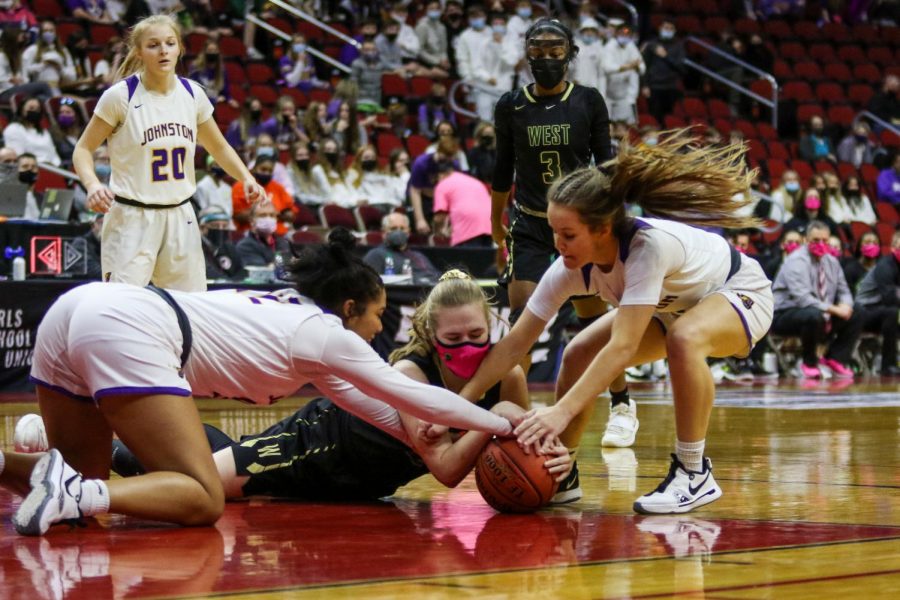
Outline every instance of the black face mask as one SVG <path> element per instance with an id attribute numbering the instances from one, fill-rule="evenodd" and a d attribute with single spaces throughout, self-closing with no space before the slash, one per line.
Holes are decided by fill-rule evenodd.
<path id="1" fill-rule="evenodd" d="M 259 184 L 264 187 L 270 183 L 272 179 L 272 174 L 254 173 L 254 177 Z"/>
<path id="2" fill-rule="evenodd" d="M 392 43 L 397 40 L 398 34 L 385 34 L 386 39 Z"/>
<path id="3" fill-rule="evenodd" d="M 324 155 L 325 159 L 332 165 L 336 165 L 338 160 L 338 154 L 334 152 L 325 152 Z"/>
<path id="4" fill-rule="evenodd" d="M 295 161 L 297 167 L 304 171 L 308 171 L 310 166 L 310 160 L 308 159 L 301 159 Z"/>
<path id="5" fill-rule="evenodd" d="M 29 110 L 24 113 L 25 120 L 29 122 L 35 126 L 39 126 L 41 119 L 41 115 L 40 111 L 35 111 Z"/>
<path id="6" fill-rule="evenodd" d="M 439 105 L 443 104 L 444 100 L 445 99 L 441 96 L 434 96 L 430 98 L 431 102 L 431 103 L 435 105 Z"/>
<path id="7" fill-rule="evenodd" d="M 489 147 L 493 144 L 494 140 L 494 137 L 490 136 L 482 136 L 479 140 L 479 144 L 483 147 Z"/>
<path id="8" fill-rule="evenodd" d="M 385 235 L 385 245 L 389 248 L 397 250 L 401 250 L 407 246 L 409 235 L 405 231 L 399 230 L 392 230 Z"/>
<path id="9" fill-rule="evenodd" d="M 211 242 L 214 247 L 218 248 L 225 244 L 228 240 L 229 236 L 229 231 L 221 229 L 210 229 L 207 233 L 206 238 Z"/>
<path id="10" fill-rule="evenodd" d="M 368 172 L 374 171 L 377 167 L 377 160 L 362 160 L 361 163 L 362 170 Z"/>
<path id="11" fill-rule="evenodd" d="M 22 183 L 27 185 L 31 185 L 35 183 L 37 179 L 38 175 L 35 171 L 20 171 L 18 174 L 18 180 Z"/>
<path id="12" fill-rule="evenodd" d="M 225 170 L 221 167 L 214 167 L 209 170 L 212 174 L 212 175 L 218 178 L 223 178 L 226 174 Z"/>
<path id="13" fill-rule="evenodd" d="M 563 79 L 566 73 L 567 61 L 563 59 L 552 59 L 542 58 L 540 59 L 530 59 L 529 64 L 533 75 L 538 85 L 545 89 L 551 89 L 557 86 Z"/>
<path id="14" fill-rule="evenodd" d="M 216 53 L 206 53 L 205 58 L 206 62 L 209 63 L 214 63 L 218 62 L 220 54 Z"/>
<path id="15" fill-rule="evenodd" d="M 250 118 L 255 121 L 259 121 L 262 115 L 262 111 L 260 110 L 250 110 L 249 113 Z"/>

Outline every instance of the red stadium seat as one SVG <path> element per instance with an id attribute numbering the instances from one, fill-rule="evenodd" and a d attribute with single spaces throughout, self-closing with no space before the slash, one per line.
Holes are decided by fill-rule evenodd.
<path id="1" fill-rule="evenodd" d="M 839 162 L 837 166 L 839 178 L 844 181 L 851 176 L 858 176 L 857 170 L 855 166 L 851 163 L 845 162 Z"/>
<path id="2" fill-rule="evenodd" d="M 793 38 L 794 34 L 789 24 L 785 21 L 776 19 L 774 20 L 766 21 L 763 25 L 763 31 L 767 37 L 781 40 Z"/>
<path id="3" fill-rule="evenodd" d="M 291 97 L 294 101 L 296 107 L 304 109 L 308 106 L 310 99 L 303 91 L 296 88 L 281 86 L 278 91 L 279 95 L 286 95 Z"/>
<path id="4" fill-rule="evenodd" d="M 826 160 L 817 160 L 814 164 L 814 168 L 816 173 L 821 174 L 827 172 L 836 173 L 836 169 L 834 165 L 830 162 Z"/>
<path id="5" fill-rule="evenodd" d="M 811 61 L 804 61 L 795 63 L 794 68 L 794 72 L 797 78 L 813 83 L 822 80 L 824 77 L 822 70 L 818 63 Z"/>
<path id="6" fill-rule="evenodd" d="M 297 20 L 296 25 L 296 31 L 303 34 L 308 42 L 317 42 L 323 40 L 325 36 L 323 30 L 316 25 L 304 20 Z"/>
<path id="7" fill-rule="evenodd" d="M 63 21 L 56 23 L 57 36 L 64 46 L 68 39 L 69 35 L 76 31 L 83 33 L 85 33 L 83 27 L 79 22 L 69 21 Z"/>
<path id="8" fill-rule="evenodd" d="M 227 60 L 224 64 L 224 68 L 229 81 L 232 87 L 237 86 L 243 86 L 247 81 L 247 75 L 242 64 L 240 62 L 233 60 Z"/>
<path id="9" fill-rule="evenodd" d="M 858 43 L 870 43 L 874 40 L 879 40 L 879 32 L 877 26 L 867 23 L 857 23 L 852 26 L 850 33 L 850 37 Z"/>
<path id="10" fill-rule="evenodd" d="M 297 245 L 310 244 L 315 244 L 324 243 L 323 235 L 315 231 L 307 230 L 297 230 L 292 234 L 291 239 L 292 243 Z"/>
<path id="11" fill-rule="evenodd" d="M 367 231 L 365 235 L 365 245 L 370 247 L 374 247 L 379 246 L 383 243 L 384 236 L 381 231 Z"/>
<path id="12" fill-rule="evenodd" d="M 68 187 L 68 181 L 62 176 L 44 169 L 39 169 L 37 181 L 36 180 L 34 190 L 39 193 L 44 191 L 47 189 L 63 189 Z"/>
<path id="13" fill-rule="evenodd" d="M 424 150 L 430 145 L 430 141 L 425 137 L 419 134 L 412 134 L 407 139 L 407 149 L 412 159 L 414 159 L 426 151 Z"/>
<path id="14" fill-rule="evenodd" d="M 896 64 L 896 59 L 891 48 L 887 46 L 871 46 L 867 49 L 866 54 L 867 58 L 872 62 L 884 67 L 891 66 Z"/>
<path id="15" fill-rule="evenodd" d="M 775 59 L 773 66 L 773 74 L 777 81 L 783 81 L 795 78 L 795 75 L 792 68 L 788 62 L 780 59 Z"/>
<path id="16" fill-rule="evenodd" d="M 434 84 L 435 80 L 425 77 L 416 76 L 411 78 L 409 82 L 410 93 L 413 98 L 426 98 L 430 97 L 431 91 Z"/>
<path id="17" fill-rule="evenodd" d="M 880 70 L 875 65 L 869 64 L 857 64 L 853 66 L 853 74 L 855 79 L 866 82 L 870 84 L 876 85 L 880 84 L 882 77 Z"/>
<path id="18" fill-rule="evenodd" d="M 387 73 L 382 76 L 382 95 L 386 98 L 394 97 L 401 98 L 406 98 L 409 94 L 409 88 L 406 79 L 398 75 L 391 73 Z"/>
<path id="19" fill-rule="evenodd" d="M 119 29 L 113 25 L 97 24 L 95 23 L 90 25 L 89 29 L 91 45 L 96 46 L 105 46 L 109 41 L 112 38 L 120 35 Z"/>
<path id="20" fill-rule="evenodd" d="M 832 62 L 824 65 L 823 72 L 826 79 L 839 83 L 849 83 L 853 78 L 852 72 L 848 66 L 841 62 Z"/>
<path id="21" fill-rule="evenodd" d="M 847 97 L 856 107 L 862 107 L 866 106 L 875 92 L 872 86 L 867 84 L 851 84 L 848 89 Z"/>
<path id="22" fill-rule="evenodd" d="M 879 237 L 882 246 L 890 247 L 893 235 L 896 230 L 894 225 L 883 222 L 877 222 L 875 225 L 875 230 Z"/>
<path id="23" fill-rule="evenodd" d="M 818 104 L 811 103 L 800 105 L 797 110 L 797 121 L 801 123 L 806 123 L 814 116 L 825 117 L 825 112 L 822 106 Z"/>
<path id="24" fill-rule="evenodd" d="M 814 174 L 814 171 L 811 165 L 807 161 L 801 160 L 793 160 L 791 164 L 792 169 L 797 172 L 799 178 L 804 186 L 809 185 Z"/>
<path id="25" fill-rule="evenodd" d="M 258 84 L 256 85 L 251 85 L 248 90 L 249 95 L 256 97 L 265 105 L 270 106 L 274 105 L 277 101 L 278 95 L 276 88 L 270 85 L 264 85 Z"/>
<path id="26" fill-rule="evenodd" d="M 219 45 L 222 56 L 226 58 L 232 57 L 242 59 L 246 54 L 246 49 L 242 41 L 239 37 L 229 36 L 224 36 L 219 39 Z"/>
<path id="27" fill-rule="evenodd" d="M 848 100 L 847 99 L 844 94 L 844 89 L 842 85 L 832 82 L 825 81 L 816 85 L 815 93 L 818 100 L 823 103 L 837 104 L 844 103 Z"/>
<path id="28" fill-rule="evenodd" d="M 816 43 L 809 46 L 809 57 L 820 63 L 828 63 L 836 61 L 837 57 L 833 45 L 826 43 Z"/>
<path id="29" fill-rule="evenodd" d="M 737 119 L 734 123 L 734 128 L 742 132 L 745 139 L 759 138 L 759 134 L 755 126 L 751 121 L 744 119 Z"/>
<path id="30" fill-rule="evenodd" d="M 771 180 L 781 180 L 782 175 L 788 168 L 786 161 L 779 159 L 775 159 L 770 158 L 765 162 Z"/>
<path id="31" fill-rule="evenodd" d="M 380 157 L 387 157 L 394 149 L 403 147 L 403 141 L 397 136 L 390 132 L 383 131 L 378 133 L 376 142 L 377 152 Z"/>
<path id="32" fill-rule="evenodd" d="M 795 34 L 798 38 L 807 42 L 813 42 L 822 39 L 822 31 L 816 23 L 811 21 L 800 21 L 795 24 L 793 28 Z"/>
<path id="33" fill-rule="evenodd" d="M 798 102 L 808 102 L 814 100 L 814 95 L 810 84 L 805 81 L 793 81 L 786 83 L 782 89 L 782 97 L 787 100 L 794 100 Z"/>
<path id="34" fill-rule="evenodd" d="M 871 188 L 874 189 L 879 173 L 879 169 L 871 164 L 865 163 L 860 166 L 860 174 L 864 183 Z"/>
<path id="35" fill-rule="evenodd" d="M 850 226 L 850 230 L 853 237 L 854 242 L 858 242 L 864 234 L 873 232 L 873 228 L 866 223 L 858 221 L 851 221 Z"/>
<path id="36" fill-rule="evenodd" d="M 687 97 L 683 99 L 682 105 L 685 115 L 690 118 L 709 119 L 709 114 L 706 105 L 701 99 L 693 97 Z"/>
<path id="37" fill-rule="evenodd" d="M 884 130 L 878 135 L 882 145 L 888 148 L 900 148 L 900 136 L 893 132 L 888 130 Z"/>
<path id="38" fill-rule="evenodd" d="M 196 55 L 203 52 L 203 47 L 207 40 L 207 35 L 204 33 L 197 33 L 193 32 L 186 35 L 184 41 L 186 50 L 188 54 Z"/>
<path id="39" fill-rule="evenodd" d="M 713 98 L 708 100 L 707 105 L 709 116 L 713 119 L 732 119 L 732 108 L 724 101 L 719 99 Z"/>
<path id="40" fill-rule="evenodd" d="M 824 39 L 833 42 L 838 42 L 840 43 L 845 42 L 851 38 L 846 26 L 841 23 L 825 23 L 822 27 L 822 34 Z"/>
<path id="41" fill-rule="evenodd" d="M 274 69 L 266 63 L 260 62 L 248 62 L 246 65 L 246 72 L 249 83 L 253 84 L 274 85 L 276 78 Z"/>
<path id="42" fill-rule="evenodd" d="M 319 207 L 319 220 L 325 228 L 344 227 L 352 231 L 358 229 L 358 225 L 355 216 L 351 210 L 335 204 L 330 204 Z"/>
<path id="43" fill-rule="evenodd" d="M 887 202 L 876 202 L 875 207 L 879 220 L 893 226 L 900 224 L 900 217 L 896 208 L 891 204 Z"/>
<path id="44" fill-rule="evenodd" d="M 768 144 L 770 142 L 778 139 L 779 135 L 776 129 L 770 123 L 760 121 L 756 126 L 759 133 L 761 139 L 765 140 Z"/>
<path id="45" fill-rule="evenodd" d="M 829 123 L 841 125 L 841 126 L 846 128 L 850 127 L 854 119 L 855 115 L 854 109 L 847 105 L 833 105 L 829 107 L 827 115 Z"/>
<path id="46" fill-rule="evenodd" d="M 788 150 L 783 143 L 777 140 L 770 140 L 767 144 L 770 158 L 786 161 L 790 160 L 791 156 Z"/>
<path id="47" fill-rule="evenodd" d="M 741 35 L 748 36 L 762 33 L 762 28 L 757 20 L 746 18 L 741 18 L 734 21 L 733 28 L 734 32 Z M 706 31 L 711 31 L 708 27 Z"/>
<path id="48" fill-rule="evenodd" d="M 755 138 L 746 140 L 748 146 L 747 157 L 752 161 L 757 164 L 765 162 L 768 157 L 768 153 L 764 143 L 760 140 Z"/>
<path id="49" fill-rule="evenodd" d="M 66 17 L 66 14 L 61 5 L 57 0 L 33 0 L 30 2 L 32 11 L 38 18 L 49 18 L 55 20 Z"/>
<path id="50" fill-rule="evenodd" d="M 805 47 L 801 43 L 794 41 L 784 41 L 779 44 L 778 54 L 781 58 L 790 60 L 795 62 L 797 61 L 806 59 L 808 55 Z"/>
<path id="51" fill-rule="evenodd" d="M 867 62 L 867 57 L 861 46 L 854 44 L 848 44 L 840 47 L 838 50 L 838 58 L 843 61 L 853 64 L 862 64 Z"/>
<path id="52" fill-rule="evenodd" d="M 369 205 L 362 205 L 354 208 L 353 212 L 356 219 L 358 228 L 363 231 L 375 231 L 381 229 L 381 223 L 383 215 L 379 209 Z"/>

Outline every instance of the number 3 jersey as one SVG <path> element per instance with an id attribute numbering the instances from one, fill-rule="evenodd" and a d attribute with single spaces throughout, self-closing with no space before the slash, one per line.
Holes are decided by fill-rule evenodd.
<path id="1" fill-rule="evenodd" d="M 550 96 L 535 96 L 527 86 L 508 92 L 501 97 L 495 108 L 495 125 L 497 141 L 497 159 L 492 185 L 495 191 L 509 191 L 515 170 L 516 202 L 528 209 L 545 213 L 547 205 L 546 194 L 552 182 L 578 168 L 590 165 L 592 157 L 595 163 L 599 164 L 611 158 L 608 110 L 599 90 L 569 83 L 561 94 Z"/>
<path id="2" fill-rule="evenodd" d="M 194 81 L 178 77 L 174 87 L 167 95 L 147 90 L 137 74 L 118 82 L 102 94 L 94 114 L 115 128 L 108 140 L 112 172 L 109 187 L 116 195 L 146 204 L 159 205 L 174 205 L 192 196 L 196 188 L 194 161 L 199 125 L 212 117 L 213 108 L 204 90 Z"/>

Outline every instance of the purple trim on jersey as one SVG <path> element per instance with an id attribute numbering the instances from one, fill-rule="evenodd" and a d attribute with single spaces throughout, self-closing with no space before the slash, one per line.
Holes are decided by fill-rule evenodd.
<path id="1" fill-rule="evenodd" d="M 194 96 L 194 92 L 190 83 L 188 79 L 179 76 L 178 78 L 187 90 L 189 94 L 190 94 L 193 99 Z"/>
<path id="2" fill-rule="evenodd" d="M 630 249 L 630 244 L 634 236 L 639 230 L 651 228 L 653 226 L 639 219 L 635 218 L 634 217 L 630 230 L 623 236 L 619 238 L 619 254 L 621 262 L 625 263 L 629 255 Z"/>
<path id="3" fill-rule="evenodd" d="M 98 400 L 104 397 L 112 395 L 158 395 L 162 394 L 186 397 L 192 396 L 192 392 L 186 389 L 173 387 L 149 387 L 125 386 L 121 387 L 108 388 L 95 392 L 94 398 Z"/>
<path id="4" fill-rule="evenodd" d="M 747 355 L 739 357 L 737 358 L 744 358 L 745 356 L 749 356 L 749 353 L 753 348 L 754 343 L 752 337 L 749 326 L 742 311 L 729 300 L 729 303 L 736 312 L 741 320 L 748 343 L 749 350 Z M 725 300 L 728 300 L 727 296 Z"/>
<path id="5" fill-rule="evenodd" d="M 29 376 L 29 382 L 39 385 L 55 392 L 60 393 L 70 398 L 81 401 L 90 402 L 94 400 L 90 397 L 76 394 L 62 387 L 50 384 L 33 376 Z"/>
<path id="6" fill-rule="evenodd" d="M 128 101 L 130 101 L 135 93 L 139 82 L 139 78 L 137 74 L 134 74 L 125 79 L 128 91 Z"/>

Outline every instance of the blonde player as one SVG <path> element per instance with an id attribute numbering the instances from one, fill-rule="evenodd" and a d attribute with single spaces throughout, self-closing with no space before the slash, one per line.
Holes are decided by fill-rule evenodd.
<path id="1" fill-rule="evenodd" d="M 176 66 L 184 50 L 179 28 L 173 18 L 163 14 L 145 18 L 134 26 L 128 39 L 129 51 L 118 72 L 119 81 L 102 94 L 92 117 L 73 152 L 73 164 L 88 194 L 87 205 L 91 210 L 108 214 L 104 222 L 101 257 L 103 280 L 144 285 L 151 282 L 161 287 L 186 291 L 206 290 L 205 265 L 196 215 L 188 202 L 195 191 L 194 155 L 197 143 L 201 144 L 230 175 L 243 183 L 251 202 L 259 200 L 263 192 L 237 154 L 227 143 L 212 117 L 213 108 L 203 88 L 198 83 L 176 76 Z M 108 188 L 100 182 L 94 172 L 93 151 L 108 140 L 112 172 Z"/>

